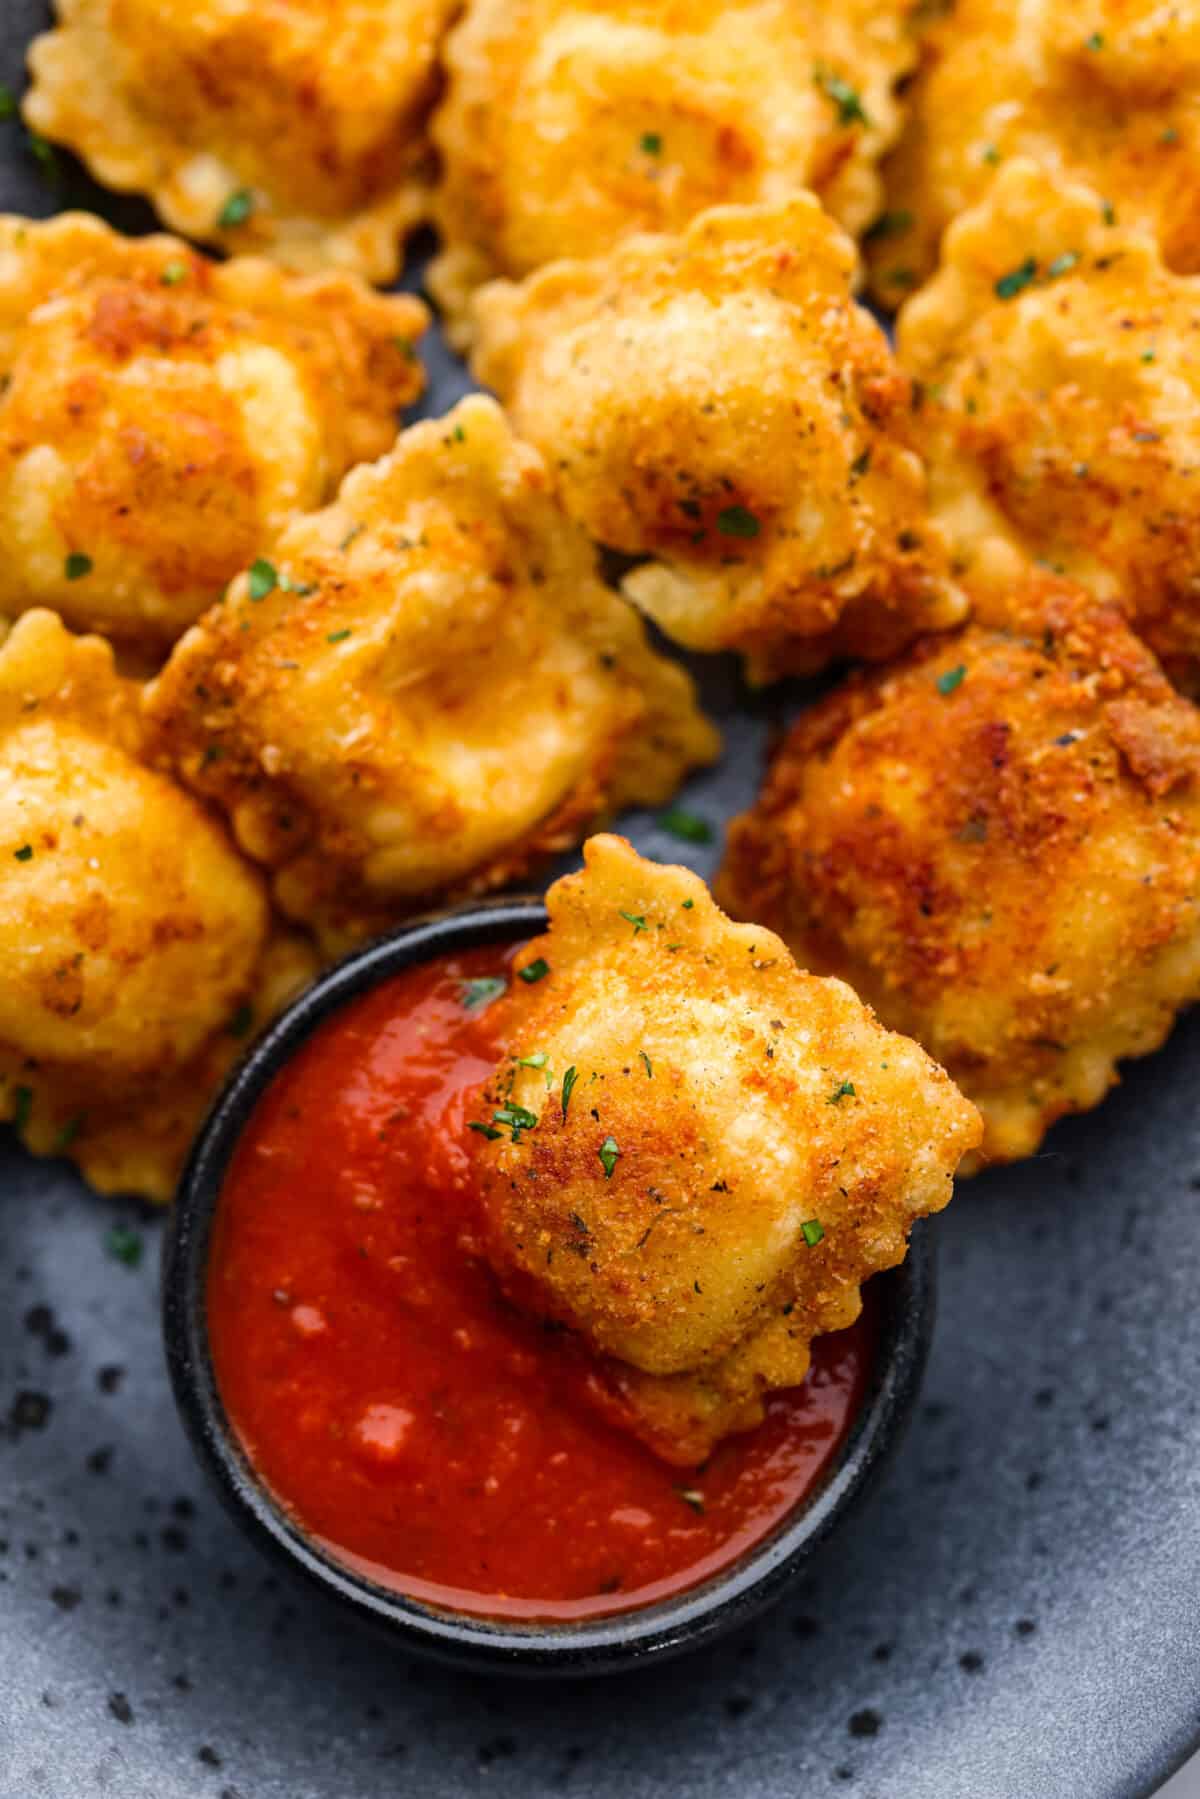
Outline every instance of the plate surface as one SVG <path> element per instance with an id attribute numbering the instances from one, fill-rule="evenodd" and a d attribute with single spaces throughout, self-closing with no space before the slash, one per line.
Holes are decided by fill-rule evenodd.
<path id="1" fill-rule="evenodd" d="M 818 1573 L 754 1633 L 657 1672 L 554 1689 L 456 1677 L 393 1655 L 275 1576 L 203 1487 L 169 1397 L 157 1330 L 158 1221 L 91 1196 L 62 1164 L 35 1164 L 4 1140 L 0 1163 L 0 1796 L 10 1799 L 328 1799 L 412 1791 L 426 1799 L 568 1797 L 572 1799 L 820 1799 L 1130 1799 L 1153 1791 L 1200 1737 L 1200 1017 L 1194 1017 L 1093 1116 L 1059 1127 L 1041 1157 L 966 1185 L 942 1221 L 942 1310 L 921 1411 L 876 1497 L 825 1553 Z M 686 802 L 718 823 L 751 800 L 768 722 L 798 695 L 747 696 L 726 667 L 703 669 L 706 699 L 728 734 L 723 766 L 690 785 Z M 51 187 L 12 121 L 0 124 L 0 207 L 39 215 L 82 204 L 133 230 L 152 223 L 144 207 L 104 195 L 66 167 Z M 24 46 L 46 17 L 38 0 L 2 0 L 0 78 L 20 89 Z M 105 1253 L 105 1233 L 118 1221 L 142 1232 L 146 1254 L 134 1269 Z M 682 848 L 643 817 L 623 822 L 640 847 L 679 860 Z M 468 384 L 443 354 L 432 409 L 442 411 Z M 683 856 L 710 874 L 717 849 Z"/>

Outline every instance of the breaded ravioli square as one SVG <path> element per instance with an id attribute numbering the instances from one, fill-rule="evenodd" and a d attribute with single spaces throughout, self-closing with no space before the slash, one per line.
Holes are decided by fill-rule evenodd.
<path id="1" fill-rule="evenodd" d="M 514 438 L 495 402 L 475 396 L 441 419 L 412 427 L 383 460 L 350 473 L 334 506 L 295 521 L 178 646 L 146 698 L 161 752 L 194 788 L 226 808 L 241 847 L 272 871 L 283 912 L 314 925 L 331 948 L 354 942 L 435 899 L 498 887 L 579 838 L 597 816 L 669 798 L 687 768 L 714 759 L 719 739 L 699 712 L 687 673 L 651 649 L 635 611 L 597 579 L 591 547 L 555 504 L 541 458 Z"/>
<path id="2" fill-rule="evenodd" d="M 126 239 L 90 215 L 66 213 L 44 224 L 0 216 L 0 616 L 51 603 L 75 627 L 99 630 L 148 657 L 160 656 L 294 510 L 320 506 L 353 463 L 381 454 L 394 440 L 398 409 L 417 397 L 424 380 L 413 342 L 428 321 L 424 307 L 410 296 L 381 296 L 348 275 L 291 276 L 259 258 L 213 263 L 172 237 Z"/>
<path id="3" fill-rule="evenodd" d="M 403 238 L 426 211 L 430 156 L 424 128 L 437 86 L 437 52 L 456 0 L 55 0 L 58 27 L 34 40 L 28 57 L 34 82 L 22 105 L 31 129 L 72 149 L 107 187 L 145 193 L 171 228 L 227 251 L 267 253 L 293 268 L 339 267 L 383 283 L 398 272 Z"/>
<path id="4" fill-rule="evenodd" d="M 521 949 L 500 1025 L 507 1053 L 479 1101 L 477 1165 L 488 1257 L 517 1305 L 572 1329 L 602 1360 L 593 1385 L 607 1408 L 671 1461 L 699 1462 L 722 1434 L 757 1423 L 766 1391 L 802 1380 L 813 1336 L 849 1325 L 860 1311 L 862 1281 L 903 1259 L 913 1219 L 947 1204 L 958 1159 L 980 1139 L 978 1114 L 916 1044 L 886 1031 L 844 983 L 804 973 L 769 929 L 731 923 L 694 873 L 645 861 L 621 837 L 599 836 L 586 843 L 584 871 L 559 879 L 547 896 L 549 932 Z"/>
<path id="5" fill-rule="evenodd" d="M 926 396 L 918 417 L 918 440 L 929 464 L 931 506 L 950 539 L 957 566 L 972 579 L 1001 589 L 1020 577 L 1021 562 L 1034 558 L 1120 606 L 1175 679 L 1194 688 L 1200 680 L 1200 277 L 1169 272 L 1150 236 L 1114 221 L 1092 189 L 1063 181 L 1026 159 L 1005 165 L 985 199 L 948 229 L 939 274 L 905 305 L 898 324 L 898 353 Z"/>
<path id="6" fill-rule="evenodd" d="M 805 714 L 776 752 L 756 806 L 732 825 L 717 894 L 732 912 L 770 923 L 806 965 L 848 979 L 889 1025 L 910 1034 L 944 1065 L 985 1116 L 984 1162 L 1030 1155 L 1056 1117 L 1095 1106 L 1117 1078 L 1117 1062 L 1158 1048 L 1180 1008 L 1200 996 L 1200 712 L 1176 694 L 1115 609 L 1050 576 L 1039 576 L 958 636 L 927 640 L 893 668 L 857 677 Z"/>
<path id="7" fill-rule="evenodd" d="M 912 391 L 876 322 L 851 298 L 854 246 L 809 193 L 774 206 L 716 208 L 698 217 L 679 237 L 635 237 L 595 261 L 556 263 L 518 284 L 492 283 L 476 299 L 475 373 L 508 404 L 518 429 L 544 451 L 567 507 L 597 541 L 630 555 L 653 558 L 626 576 L 624 589 L 670 636 L 695 649 L 741 651 L 756 682 L 816 669 L 839 655 L 885 658 L 921 632 L 958 623 L 966 604 L 949 576 L 940 534 L 927 515 L 924 468 L 914 448 Z"/>
<path id="8" fill-rule="evenodd" d="M 895 306 L 936 268 L 941 234 L 953 219 L 984 196 L 999 169 L 1012 157 L 1030 157 L 1048 171 L 1093 185 L 1111 215 L 1159 240 L 1168 266 L 1183 272 L 1200 272 L 1200 9 L 1194 0 L 990 0 L 956 0 L 920 9 L 926 23 L 917 78 L 905 89 L 906 126 L 884 169 L 888 207 L 872 228 L 869 247 L 873 285 L 882 304 Z"/>
<path id="9" fill-rule="evenodd" d="M 69 1154 L 95 1187 L 169 1199 L 193 1130 L 245 1032 L 275 1009 L 314 969 L 310 950 L 299 939 L 273 932 L 262 879 L 241 859 L 221 827 L 191 796 L 145 764 L 136 690 L 114 672 L 111 649 L 99 638 L 73 638 L 53 613 L 36 610 L 25 614 L 0 646 L 0 1110 L 36 1154 Z"/>
<path id="10" fill-rule="evenodd" d="M 432 270 L 431 285 L 459 343 L 470 335 L 466 304 L 475 285 L 494 276 L 517 278 L 559 258 L 601 255 L 630 232 L 677 231 L 699 212 L 720 202 L 779 202 L 810 186 L 849 231 L 860 231 L 880 208 L 877 160 L 899 125 L 893 84 L 915 58 L 907 23 L 911 0 L 848 0 L 834 8 L 813 0 L 513 0 L 471 0 L 447 44 L 447 92 L 432 127 L 443 160 L 434 213 L 446 247 Z"/>

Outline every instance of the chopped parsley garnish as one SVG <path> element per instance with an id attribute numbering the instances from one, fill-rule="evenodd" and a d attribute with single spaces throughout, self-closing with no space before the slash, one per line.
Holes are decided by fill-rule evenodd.
<path id="1" fill-rule="evenodd" d="M 488 1124 L 476 1121 L 471 1121 L 468 1126 L 469 1129 L 483 1136 L 489 1140 L 499 1140 L 502 1136 L 502 1132 Z"/>
<path id="2" fill-rule="evenodd" d="M 258 558 L 251 565 L 248 576 L 248 593 L 251 600 L 257 602 L 266 598 L 278 585 L 277 571 L 271 562 L 263 558 Z"/>
<path id="3" fill-rule="evenodd" d="M 854 1083 L 844 1079 L 829 1097 L 826 1103 L 833 1104 L 839 1104 L 844 1097 L 856 1097 L 856 1089 Z"/>
<path id="4" fill-rule="evenodd" d="M 657 156 L 661 154 L 663 146 L 663 140 L 661 134 L 654 132 L 645 132 L 640 139 L 640 148 L 647 155 Z"/>
<path id="5" fill-rule="evenodd" d="M 962 683 L 967 672 L 965 665 L 960 664 L 954 668 L 943 672 L 937 679 L 936 684 L 938 692 L 943 696 L 947 696 L 954 692 Z"/>
<path id="6" fill-rule="evenodd" d="M 494 1125 L 507 1126 L 511 1133 L 511 1141 L 515 1144 L 519 1142 L 524 1131 L 535 1129 L 538 1123 L 538 1115 L 519 1105 L 511 1103 L 493 1112 L 493 1121 Z"/>
<path id="7" fill-rule="evenodd" d="M 8 119 L 13 117 L 17 114 L 18 105 L 16 97 L 12 90 L 5 83 L 0 83 L 0 119 Z"/>
<path id="8" fill-rule="evenodd" d="M 1003 300 L 1014 298 L 1034 281 L 1037 273 L 1037 263 L 1035 257 L 1029 256 L 1020 264 L 995 281 L 994 290 L 997 297 Z"/>
<path id="9" fill-rule="evenodd" d="M 254 210 L 255 202 L 253 193 L 248 188 L 239 188 L 230 193 L 218 215 L 217 222 L 219 228 L 226 229 L 236 228 L 246 223 Z"/>
<path id="10" fill-rule="evenodd" d="M 716 522 L 718 530 L 722 535 L 742 539 L 753 539 L 759 535 L 761 528 L 760 523 L 756 516 L 744 506 L 736 504 L 723 509 L 717 516 Z"/>
<path id="11" fill-rule="evenodd" d="M 238 1007 L 229 1020 L 226 1028 L 228 1035 L 238 1038 L 245 1036 L 250 1030 L 254 1021 L 254 1007 L 249 1001 L 245 1001 Z"/>
<path id="12" fill-rule="evenodd" d="M 43 172 L 50 181 L 57 182 L 60 176 L 59 162 L 54 148 L 45 138 L 31 131 L 26 134 L 27 147 L 39 164 Z"/>
<path id="13" fill-rule="evenodd" d="M 705 1503 L 703 1494 L 697 1489 L 677 1487 L 675 1491 L 682 1501 L 698 1514 L 703 1515 L 705 1511 Z"/>
<path id="14" fill-rule="evenodd" d="M 74 581 L 86 576 L 92 571 L 93 565 L 92 559 L 86 554 L 81 552 L 72 552 L 65 558 L 64 571 L 67 580 Z"/>
<path id="15" fill-rule="evenodd" d="M 17 1085 L 14 1090 L 14 1102 L 13 1123 L 15 1128 L 19 1133 L 24 1131 L 29 1122 L 33 1104 L 33 1090 L 26 1085 Z"/>
<path id="16" fill-rule="evenodd" d="M 648 926 L 644 915 L 637 915 L 620 910 L 619 916 L 632 925 L 635 937 L 641 932 L 648 930 Z"/>
<path id="17" fill-rule="evenodd" d="M 870 122 L 857 90 L 841 77 L 828 70 L 818 67 L 814 72 L 814 82 L 838 108 L 838 123 L 846 127 L 857 122 L 867 126 Z"/>
<path id="18" fill-rule="evenodd" d="M 547 1053 L 538 1051 L 529 1056 L 517 1058 L 518 1065 L 529 1069 L 540 1070 L 546 1067 L 549 1059 Z"/>
<path id="19" fill-rule="evenodd" d="M 63 1153 L 73 1144 L 84 1126 L 85 1120 L 82 1115 L 76 1115 L 67 1121 L 58 1132 L 54 1141 L 54 1149 L 56 1153 Z"/>
<path id="20" fill-rule="evenodd" d="M 1093 52 L 1101 50 L 1104 46 L 1105 40 L 1103 33 L 1099 31 L 1094 31 L 1085 41 L 1085 48 Z"/>
<path id="21" fill-rule="evenodd" d="M 570 1099 L 578 1077 L 576 1068 L 573 1064 L 566 1072 L 563 1077 L 561 1097 L 561 1108 L 564 1121 L 566 1120 Z"/>
<path id="22" fill-rule="evenodd" d="M 1156 359 L 1156 351 L 1152 348 L 1146 348 L 1141 352 L 1140 359 L 1142 363 L 1146 364 L 1153 363 Z"/>
<path id="23" fill-rule="evenodd" d="M 864 241 L 870 242 L 883 240 L 908 230 L 914 223 L 913 214 L 908 209 L 883 212 L 868 228 L 864 235 Z"/>
<path id="24" fill-rule="evenodd" d="M 639 1050 L 639 1056 L 644 1064 L 648 1078 L 653 1078 L 653 1068 L 651 1060 L 648 1054 L 643 1050 Z"/>
<path id="25" fill-rule="evenodd" d="M 695 903 L 694 900 L 689 898 L 682 903 L 682 909 L 693 909 Z"/>
<path id="26" fill-rule="evenodd" d="M 659 828 L 683 841 L 694 844 L 709 844 L 713 838 L 713 830 L 707 820 L 685 809 L 676 807 L 661 814 L 657 821 Z"/>
<path id="27" fill-rule="evenodd" d="M 611 1179 L 616 1163 L 621 1153 L 619 1146 L 613 1137 L 609 1135 L 601 1146 L 598 1152 L 599 1159 L 604 1169 L 606 1179 Z"/>
<path id="28" fill-rule="evenodd" d="M 551 971 L 548 962 L 543 958 L 538 958 L 519 971 L 520 978 L 528 984 L 532 984 L 544 978 Z"/>
<path id="29" fill-rule="evenodd" d="M 1107 200 L 1102 203 L 1101 212 L 1102 220 L 1105 225 L 1110 227 L 1115 225 L 1117 216 L 1115 208 L 1112 202 Z"/>
<path id="30" fill-rule="evenodd" d="M 142 1260 L 144 1245 L 142 1237 L 136 1230 L 124 1225 L 116 1225 L 109 1230 L 104 1239 L 106 1249 L 111 1256 L 131 1268 L 139 1266 Z"/>
<path id="31" fill-rule="evenodd" d="M 802 1223 L 801 1228 L 805 1243 L 810 1247 L 814 1247 L 822 1241 L 824 1234 L 823 1228 L 819 1220 L 813 1219 Z"/>
<path id="32" fill-rule="evenodd" d="M 188 266 L 184 261 L 176 259 L 166 264 L 160 272 L 160 283 L 167 286 L 174 286 L 185 280 L 188 273 Z"/>
<path id="33" fill-rule="evenodd" d="M 32 859 L 34 853 L 32 845 L 27 843 L 18 848 L 14 853 L 14 858 L 20 862 L 26 862 Z"/>
<path id="34" fill-rule="evenodd" d="M 505 991 L 507 983 L 502 977 L 479 977 L 461 982 L 460 988 L 460 1002 L 467 1011 L 475 1011 L 484 1008 Z"/>
<path id="35" fill-rule="evenodd" d="M 994 165 L 999 163 L 1001 159 L 1001 154 L 997 146 L 990 144 L 985 146 L 981 154 L 981 160 L 990 165 Z"/>
<path id="36" fill-rule="evenodd" d="M 349 638 L 353 634 L 349 628 L 344 628 L 328 634 L 326 639 L 327 643 L 334 644 L 341 642 Z"/>
<path id="37" fill-rule="evenodd" d="M 1066 274 L 1077 265 L 1080 259 L 1077 252 L 1064 252 L 1052 260 L 1046 271 L 1048 279 L 1056 279 Z"/>

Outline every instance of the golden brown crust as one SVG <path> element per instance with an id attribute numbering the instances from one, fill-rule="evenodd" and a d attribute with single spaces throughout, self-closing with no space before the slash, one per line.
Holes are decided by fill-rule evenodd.
<path id="1" fill-rule="evenodd" d="M 730 923 L 695 874 L 641 860 L 622 838 L 601 836 L 586 843 L 584 872 L 563 878 L 549 891 L 550 932 L 522 949 L 516 968 L 547 961 L 543 979 L 515 982 L 498 1026 L 509 1051 L 481 1104 L 479 1166 L 490 1257 L 516 1302 L 576 1329 L 610 1364 L 602 1378 L 641 1434 L 674 1459 L 699 1460 L 719 1435 L 757 1420 L 764 1390 L 803 1378 L 811 1337 L 854 1320 L 864 1278 L 903 1259 L 912 1220 L 947 1203 L 958 1158 L 980 1138 L 977 1114 L 916 1045 L 884 1032 L 847 986 L 804 974 L 770 931 Z"/>
<path id="2" fill-rule="evenodd" d="M 70 1154 L 94 1185 L 167 1199 L 200 1113 L 238 1047 L 233 1025 L 262 1019 L 313 967 L 305 946 L 270 934 L 269 914 L 261 882 L 194 799 L 145 765 L 136 691 L 114 673 L 111 649 L 98 638 L 72 638 L 54 613 L 32 610 L 14 627 L 0 649 L 0 1117 L 11 1118 L 36 1154 Z"/>
<path id="3" fill-rule="evenodd" d="M 431 286 L 460 346 L 471 334 L 466 305 L 473 287 L 494 276 L 518 278 L 557 258 L 597 255 L 633 231 L 677 231 L 704 208 L 727 202 L 779 202 L 810 186 L 848 230 L 861 231 L 879 208 L 877 157 L 895 135 L 898 119 L 892 84 L 914 57 L 906 25 L 909 0 L 853 0 L 836 8 L 807 0 L 592 0 L 472 0 L 447 45 L 448 92 L 433 125 L 444 168 L 434 210 L 447 247 L 432 269 Z"/>
<path id="4" fill-rule="evenodd" d="M 1195 493 L 1200 444 L 1200 278 L 1171 274 L 1146 233 L 1111 223 L 1095 190 L 1058 179 L 1028 160 L 1002 168 L 985 200 L 949 228 L 937 277 L 905 306 L 897 328 L 900 358 L 924 389 L 917 436 L 930 465 L 931 506 L 950 539 L 958 565 L 973 582 L 1005 589 L 1024 559 L 1036 559 L 1118 604 L 1175 676 L 1193 687 L 1200 679 L 1200 512 Z"/>
<path id="5" fill-rule="evenodd" d="M 924 470 L 913 448 L 911 390 L 876 323 L 851 298 L 854 247 L 809 194 L 776 206 L 717 208 L 698 217 L 680 237 L 635 237 L 596 262 L 557 262 L 517 285 L 492 283 L 477 295 L 475 373 L 508 404 L 518 428 L 544 452 L 567 508 L 599 542 L 651 560 L 627 576 L 624 589 L 669 635 L 695 649 L 742 651 L 755 681 L 816 669 L 840 655 L 886 657 L 920 632 L 959 622 L 966 604 L 948 576 L 940 535 L 926 515 Z"/>
<path id="6" fill-rule="evenodd" d="M 383 452 L 394 438 L 396 411 L 419 395 L 424 376 L 412 342 L 428 322 L 424 307 L 409 296 L 379 296 L 346 274 L 294 277 L 257 258 L 214 264 L 173 237 L 124 238 L 92 216 L 67 213 L 45 224 L 0 216 L 0 614 L 52 602 L 76 626 L 99 629 L 147 653 L 162 652 L 295 510 L 320 505 L 352 463 Z"/>
<path id="7" fill-rule="evenodd" d="M 28 55 L 34 83 L 22 103 L 27 123 L 46 138 L 69 145 L 110 188 L 144 191 L 173 229 L 232 253 L 266 253 L 294 268 L 339 267 L 383 283 L 395 278 L 404 236 L 427 211 L 430 156 L 423 128 L 435 94 L 437 49 L 457 0 L 182 0 L 56 0 L 57 28 L 35 40 Z"/>
<path id="8" fill-rule="evenodd" d="M 1030 157 L 1049 172 L 1090 183 L 1121 221 L 1156 236 L 1169 266 L 1182 271 L 1200 271 L 1200 32 L 1194 7 L 1155 0 L 991 0 L 955 0 L 953 5 L 928 7 L 918 75 L 906 92 L 906 123 L 899 144 L 883 165 L 888 204 L 870 244 L 871 275 L 880 303 L 894 307 L 935 269 L 942 232 L 952 220 L 984 197 L 997 171 L 1014 157 Z"/>
<path id="9" fill-rule="evenodd" d="M 981 1108 L 987 1125 L 983 1159 L 1007 1160 L 1031 1153 L 1054 1118 L 1095 1105 L 1117 1077 L 1117 1061 L 1158 1047 L 1181 1006 L 1200 996 L 1200 713 L 1172 692 L 1156 664 L 1115 613 L 1064 582 L 1039 576 L 959 635 L 925 641 L 893 669 L 853 679 L 805 715 L 777 750 L 756 806 L 732 825 L 717 893 L 734 913 L 767 921 L 808 966 L 847 978 L 889 1025 L 916 1036 Z"/>
<path id="10" fill-rule="evenodd" d="M 270 591 L 258 592 L 253 570 L 187 635 L 148 694 L 148 711 L 163 754 L 190 784 L 226 809 L 243 849 L 275 872 L 275 891 L 285 913 L 315 924 L 331 948 L 351 943 L 434 900 L 499 886 L 578 838 L 595 818 L 622 805 L 662 803 L 689 767 L 715 757 L 719 739 L 698 711 L 686 673 L 654 652 L 634 611 L 596 579 L 591 550 L 554 504 L 542 460 L 513 437 L 494 402 L 477 397 L 403 434 L 390 455 L 347 476 L 336 504 L 288 525 L 271 550 Z"/>

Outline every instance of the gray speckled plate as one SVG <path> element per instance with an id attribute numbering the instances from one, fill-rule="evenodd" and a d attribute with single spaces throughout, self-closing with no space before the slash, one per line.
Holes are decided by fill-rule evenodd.
<path id="1" fill-rule="evenodd" d="M 815 1799 L 842 1791 L 866 1799 L 1128 1799 L 1151 1792 L 1200 1737 L 1200 1018 L 1193 1018 L 1092 1117 L 1061 1127 L 1038 1159 L 966 1186 L 942 1222 L 942 1308 L 922 1410 L 876 1497 L 824 1555 L 818 1573 L 756 1632 L 655 1673 L 554 1689 L 460 1678 L 396 1657 L 275 1577 L 203 1487 L 171 1405 L 157 1332 L 157 1222 L 91 1196 L 63 1165 L 34 1164 L 6 1141 L 0 1149 L 0 1793 L 6 1799 L 366 1799 L 367 1794 L 592 1799 Z M 724 766 L 691 786 L 688 803 L 720 820 L 752 795 L 769 707 L 714 667 L 703 678 L 729 736 Z M 81 203 L 134 230 L 150 224 L 144 208 L 103 196 L 64 164 L 60 186 L 48 186 L 14 121 L 0 125 L 0 206 L 40 214 Z M 24 47 L 45 16 L 37 0 L 0 0 L 0 78 L 20 88 Z M 105 1233 L 119 1220 L 143 1232 L 147 1253 L 134 1269 L 105 1254 Z M 467 385 L 445 356 L 438 365 L 437 410 Z M 644 818 L 630 825 L 643 848 L 679 855 Z"/>

